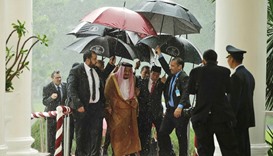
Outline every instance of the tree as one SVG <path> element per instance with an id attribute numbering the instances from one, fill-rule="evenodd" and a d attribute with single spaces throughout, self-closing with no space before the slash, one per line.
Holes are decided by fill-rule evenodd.
<path id="1" fill-rule="evenodd" d="M 44 46 L 48 46 L 47 43 L 48 39 L 47 41 L 46 35 L 41 36 L 39 35 L 33 35 L 26 38 L 24 38 L 27 32 L 27 30 L 25 26 L 25 22 L 23 22 L 23 23 L 18 20 L 17 19 L 17 23 L 12 23 L 13 29 L 10 33 L 6 41 L 6 68 L 5 66 L 6 72 L 6 91 L 12 91 L 14 88 L 12 83 L 15 77 L 19 78 L 21 74 L 24 70 L 25 68 L 29 70 L 29 61 L 27 60 L 30 53 L 35 45 L 40 42 L 40 43 L 46 45 Z M 16 35 L 17 43 L 16 45 L 9 45 L 10 38 L 14 35 Z M 32 43 L 29 46 L 28 43 Z M 23 42 L 22 44 L 20 43 Z"/>

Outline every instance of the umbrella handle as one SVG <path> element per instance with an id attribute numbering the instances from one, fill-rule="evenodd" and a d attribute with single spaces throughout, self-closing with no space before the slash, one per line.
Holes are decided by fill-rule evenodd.
<path id="1" fill-rule="evenodd" d="M 171 57 L 169 61 L 169 65 L 170 63 L 171 62 L 173 57 L 171 55 Z"/>
<path id="2" fill-rule="evenodd" d="M 114 55 L 116 55 L 116 53 L 118 41 L 119 37 L 118 39 L 118 35 L 117 34 L 116 41 L 114 49 L 116 49 L 114 51 Z M 119 28 L 118 34 L 122 33 L 121 32 Z"/>
<path id="3" fill-rule="evenodd" d="M 118 63 L 119 65 L 122 59 L 122 56 Z"/>
<path id="4" fill-rule="evenodd" d="M 160 31 L 159 35 L 161 35 L 162 30 L 163 26 L 164 19 L 165 15 L 164 14 L 162 20 L 161 24 Z"/>
<path id="5" fill-rule="evenodd" d="M 160 29 L 159 38 L 160 38 L 163 26 L 164 19 L 165 15 L 163 15 L 163 16 Z M 155 53 L 157 54 L 157 50 Z"/>

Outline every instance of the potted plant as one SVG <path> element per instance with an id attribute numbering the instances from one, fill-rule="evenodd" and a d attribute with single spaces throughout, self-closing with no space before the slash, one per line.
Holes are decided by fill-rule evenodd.
<path id="1" fill-rule="evenodd" d="M 18 79 L 21 73 L 22 74 L 25 68 L 29 70 L 29 62 L 27 59 L 33 47 L 38 43 L 40 43 L 46 46 L 48 46 L 47 42 L 48 42 L 46 35 L 41 35 L 43 36 L 37 35 L 33 35 L 29 37 L 25 37 L 27 30 L 25 27 L 25 22 L 23 22 L 23 23 L 18 20 L 17 19 L 17 23 L 12 23 L 13 30 L 11 32 L 8 37 L 6 41 L 6 62 L 5 66 L 6 70 L 6 84 L 5 88 L 7 92 L 14 90 L 13 84 L 12 82 L 16 76 Z M 15 45 L 9 45 L 9 41 L 13 35 L 14 35 L 17 34 L 17 44 Z"/>

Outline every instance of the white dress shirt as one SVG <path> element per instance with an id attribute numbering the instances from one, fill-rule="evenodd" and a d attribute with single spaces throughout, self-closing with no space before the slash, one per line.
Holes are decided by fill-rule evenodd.
<path id="1" fill-rule="evenodd" d="M 150 78 L 149 80 L 148 87 L 150 94 L 151 92 L 153 82 Z"/>
<path id="2" fill-rule="evenodd" d="M 87 74 L 88 78 L 89 86 L 90 94 L 90 98 L 89 103 L 95 103 L 99 101 L 100 95 L 99 86 L 100 88 L 100 82 L 99 77 L 95 69 L 92 68 L 95 81 L 95 82 L 92 81 L 92 79 L 90 71 L 91 68 L 87 65 L 84 63 L 85 70 Z M 92 87 L 93 83 L 95 83 L 96 96 L 94 101 L 93 99 L 92 101 Z"/>

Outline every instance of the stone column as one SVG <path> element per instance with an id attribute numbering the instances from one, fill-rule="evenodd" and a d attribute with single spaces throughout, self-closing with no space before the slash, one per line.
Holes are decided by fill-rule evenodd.
<path id="1" fill-rule="evenodd" d="M 6 131 L 6 143 L 8 147 L 7 155 L 20 156 L 29 156 L 38 155 L 38 151 L 31 148 L 31 144 L 32 144 L 34 140 L 31 136 L 31 121 L 30 117 L 31 111 L 31 71 L 26 70 L 20 75 L 20 79 L 15 78 L 14 85 L 15 90 L 11 93 L 6 93 L 5 95 L 6 101 L 5 99 L 6 114 L 8 118 L 6 126 L 5 125 Z M 5 0 L 5 14 L 6 20 L 5 20 L 7 27 L 6 32 L 10 32 L 12 28 L 10 24 L 15 23 L 19 20 L 22 22 L 26 21 L 26 27 L 28 31 L 26 34 L 28 36 L 32 34 L 32 0 Z M 15 45 L 16 43 L 16 39 L 9 41 Z M 29 58 L 30 63 L 29 67 L 31 68 L 31 54 Z"/>
<path id="2" fill-rule="evenodd" d="M 256 82 L 254 97 L 254 105 L 256 121 L 256 128 L 250 128 L 251 149 L 252 155 L 257 156 L 262 156 L 266 155 L 268 147 L 265 141 L 265 113 L 266 81 L 266 43 L 267 35 L 266 37 L 267 21 L 267 0 L 216 0 L 216 17 L 215 40 L 215 48 L 218 53 L 219 60 L 219 64 L 228 67 L 227 61 L 226 59 L 227 53 L 225 49 L 226 45 L 231 44 L 239 48 L 248 51 L 245 55 L 243 63 L 248 70 L 253 74 Z"/>
<path id="3" fill-rule="evenodd" d="M 2 31 L 0 37 L 0 99 L 4 99 L 5 85 L 5 46 L 5 32 L 6 31 Z M 4 105 L 4 100 L 0 100 L 0 115 L 1 113 L 0 122 L 0 154 L 1 156 L 5 156 L 5 155 L 7 148 L 6 144 L 5 143 L 5 131 L 4 124 L 5 120 Z M 0 0 L 0 24 L 3 29 L 4 30 L 5 30 L 5 2 L 4 0 Z"/>

